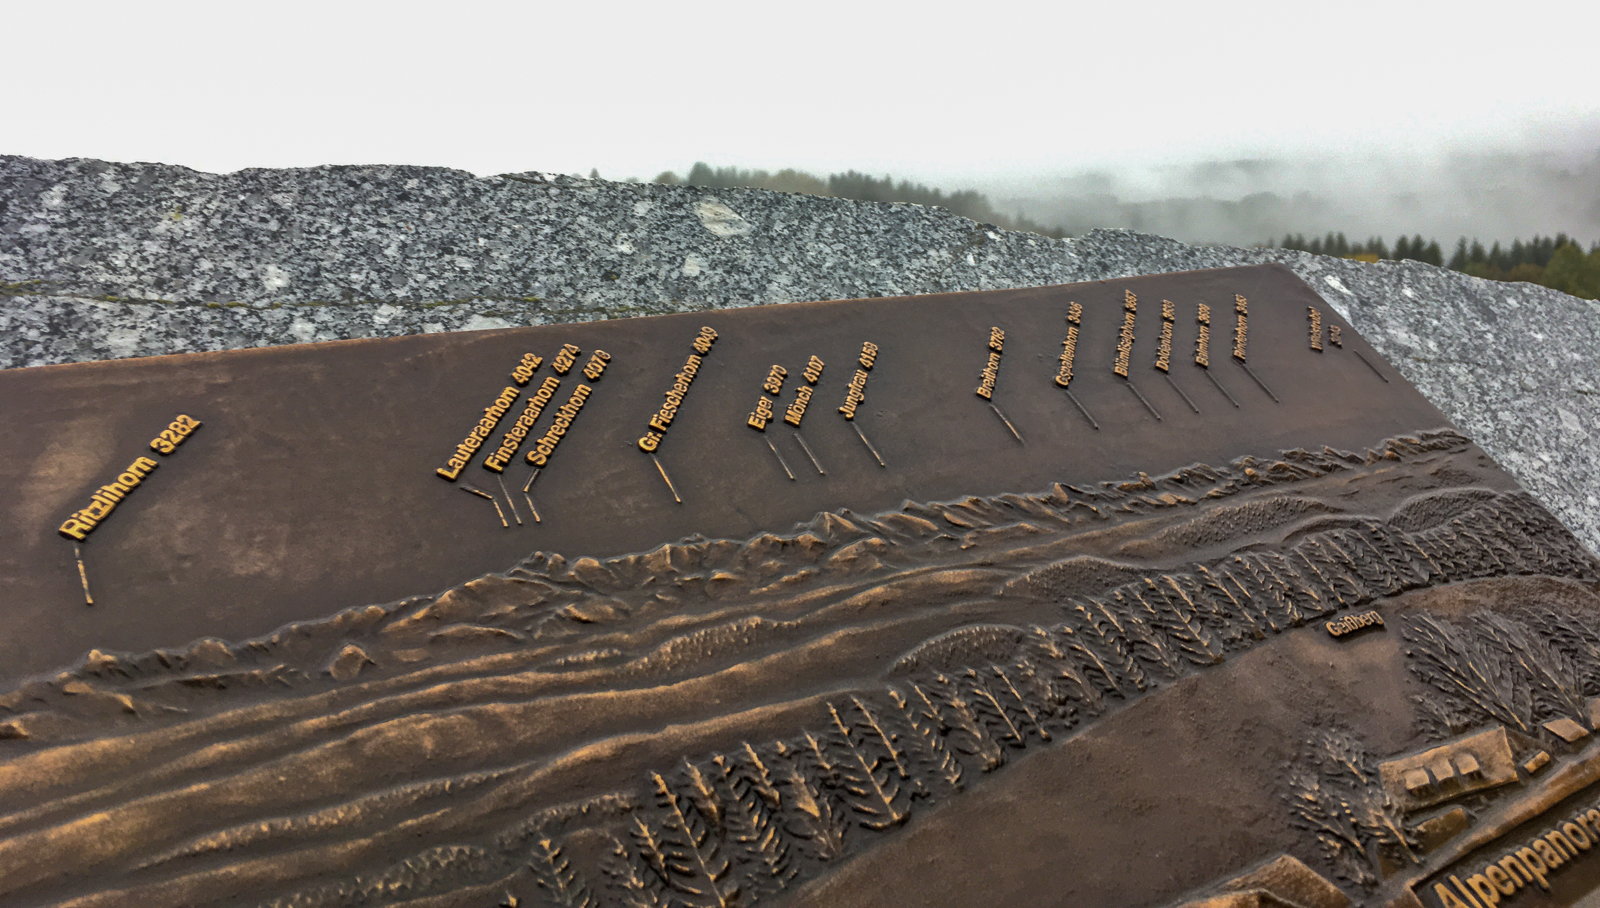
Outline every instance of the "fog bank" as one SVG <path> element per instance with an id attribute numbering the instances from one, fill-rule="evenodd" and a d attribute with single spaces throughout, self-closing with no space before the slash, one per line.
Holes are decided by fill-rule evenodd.
<path id="1" fill-rule="evenodd" d="M 1077 235 L 1097 227 L 1125 227 L 1190 242 L 1247 245 L 1280 239 L 1287 233 L 1324 234 L 1332 230 L 1356 238 L 1421 234 L 1449 246 L 1458 236 L 1479 237 L 1486 243 L 1562 232 L 1588 243 L 1600 238 L 1600 150 L 1582 152 L 1459 154 L 1428 159 L 1376 156 L 1361 160 L 1260 158 L 1150 167 L 1105 168 L 1030 179 L 997 180 L 979 185 L 998 209 Z"/>

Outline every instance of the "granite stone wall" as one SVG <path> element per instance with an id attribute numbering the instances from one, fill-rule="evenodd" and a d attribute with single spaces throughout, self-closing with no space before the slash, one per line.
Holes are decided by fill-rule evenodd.
<path id="1" fill-rule="evenodd" d="M 1600 305 L 1532 285 L 1488 282 L 1417 263 L 1372 265 L 1284 250 L 1194 246 L 1126 231 L 1099 231 L 1068 241 L 1000 230 L 935 209 L 764 192 L 618 183 L 534 173 L 481 177 L 442 168 L 362 166 L 208 174 L 173 166 L 0 156 L 0 368 L 374 336 L 502 327 L 785 302 L 1003 288 L 1279 261 L 1303 277 L 1413 383 L 1597 551 L 1600 543 Z"/>

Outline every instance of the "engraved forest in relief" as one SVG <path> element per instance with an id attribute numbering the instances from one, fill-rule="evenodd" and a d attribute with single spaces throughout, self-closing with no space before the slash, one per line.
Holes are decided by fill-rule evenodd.
<path id="1" fill-rule="evenodd" d="M 95 651 L 65 671 L 10 683 L 0 700 L 0 898 L 6 905 L 585 906 L 713 908 L 814 904 L 1172 904 L 1276 855 L 1291 854 L 1360 903 L 1397 877 L 1417 876 L 1498 810 L 1584 758 L 1600 689 L 1600 564 L 1467 439 L 1445 429 L 1381 441 L 1366 451 L 1307 450 L 984 498 L 912 504 L 882 514 L 822 513 L 805 525 L 744 540 L 692 538 L 608 561 L 544 553 L 440 595 L 354 609 L 258 638 L 135 654 Z M 1449 778 L 1381 769 L 1394 760 L 1489 731 L 1505 746 Z M 1324 624 L 1372 610 L 1383 619 L 1336 638 Z"/>

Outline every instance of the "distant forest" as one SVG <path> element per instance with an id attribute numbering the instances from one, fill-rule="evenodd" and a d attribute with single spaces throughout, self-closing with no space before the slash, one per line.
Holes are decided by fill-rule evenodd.
<path id="1" fill-rule="evenodd" d="M 1372 262 L 1383 260 L 1413 260 L 1444 267 L 1478 277 L 1501 281 L 1535 283 L 1585 299 L 1600 299 L 1600 242 L 1594 243 L 1586 254 L 1578 241 L 1559 233 L 1553 237 L 1534 236 L 1530 241 L 1515 240 L 1508 248 L 1495 241 L 1487 250 L 1479 240 L 1460 238 L 1447 264 L 1439 242 L 1417 235 L 1411 238 L 1399 237 L 1391 250 L 1380 237 L 1352 243 L 1341 233 L 1330 232 L 1325 237 L 1308 239 L 1298 234 L 1285 235 L 1279 247 Z"/>
<path id="2" fill-rule="evenodd" d="M 735 167 L 716 168 L 698 161 L 684 178 L 668 170 L 656 176 L 653 182 L 711 188 L 753 188 L 872 202 L 896 202 L 943 208 L 961 216 L 1007 229 L 1025 231 L 1061 239 L 1065 234 L 1063 230 L 1046 226 L 1021 216 L 1009 216 L 994 209 L 985 194 L 970 190 L 946 193 L 938 189 L 904 180 L 897 182 L 889 175 L 879 178 L 853 171 L 831 174 L 825 179 L 802 171 L 786 169 L 773 173 L 762 170 L 747 170 Z"/>
<path id="3" fill-rule="evenodd" d="M 1563 235 L 1517 240 L 1505 248 L 1497 241 L 1486 249 L 1479 240 L 1461 237 L 1447 263 L 1441 243 L 1418 235 L 1396 239 L 1392 247 L 1378 237 L 1352 242 L 1342 233 L 1331 232 L 1321 238 L 1289 233 L 1281 242 L 1262 244 L 1370 262 L 1412 260 L 1444 267 L 1478 277 L 1502 281 L 1537 283 L 1584 299 L 1600 299 L 1600 241 L 1586 252 L 1578 241 Z M 1042 224 L 1020 215 L 1010 216 L 995 209 L 985 194 L 972 190 L 950 192 L 886 175 L 880 178 L 852 171 L 821 177 L 791 168 L 773 172 L 732 167 L 715 168 L 698 161 L 683 178 L 670 170 L 657 175 L 653 182 L 711 188 L 753 188 L 873 202 L 897 202 L 939 207 L 983 223 L 1060 238 L 1069 234 L 1063 227 Z"/>

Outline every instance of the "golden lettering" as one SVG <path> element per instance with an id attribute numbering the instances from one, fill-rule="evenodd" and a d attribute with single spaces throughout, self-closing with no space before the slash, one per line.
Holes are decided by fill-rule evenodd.
<path id="1" fill-rule="evenodd" d="M 1560 820 L 1551 821 L 1548 827 L 1530 836 L 1525 845 L 1508 849 L 1497 858 L 1488 860 L 1473 873 L 1464 868 L 1432 886 L 1431 894 L 1439 906 L 1467 905 L 1493 906 L 1527 886 L 1536 885 L 1547 892 L 1551 889 L 1549 877 L 1569 866 L 1585 853 L 1592 851 L 1596 840 L 1589 824 L 1600 818 L 1600 812 L 1592 807 L 1585 807 Z"/>
<path id="2" fill-rule="evenodd" d="M 596 349 L 581 372 L 588 381 L 595 382 L 599 380 L 611 358 L 610 354 L 602 350 Z"/>
<path id="3" fill-rule="evenodd" d="M 522 414 L 508 431 L 495 452 L 487 456 L 483 464 L 485 469 L 498 473 L 510 462 L 560 385 L 562 380 L 553 376 L 547 376 L 538 390 L 528 401 Z"/>
<path id="4" fill-rule="evenodd" d="M 1004 330 L 997 327 L 991 327 L 988 343 L 988 355 L 987 362 L 980 374 L 980 382 L 974 393 L 986 400 L 991 400 L 996 386 L 1005 336 Z"/>
<path id="5" fill-rule="evenodd" d="M 84 541 L 95 528 L 108 517 L 114 508 L 158 466 L 158 462 L 145 456 L 140 456 L 118 475 L 115 481 L 96 490 L 91 495 L 90 504 L 69 516 L 58 528 L 58 534 L 75 541 Z M 196 420 L 193 427 L 200 425 Z"/>
<path id="6" fill-rule="evenodd" d="M 719 335 L 713 328 L 703 326 L 692 343 L 692 348 L 698 353 L 703 356 L 709 353 L 712 345 Z"/>
<path id="7" fill-rule="evenodd" d="M 1545 863 L 1541 855 L 1531 848 L 1523 847 L 1513 852 L 1520 864 L 1529 875 L 1531 880 L 1538 883 L 1541 888 L 1549 890 L 1546 873 L 1549 869 Z"/>
<path id="8" fill-rule="evenodd" d="M 847 388 L 847 394 L 844 404 L 839 408 L 839 412 L 848 420 L 853 420 L 858 407 L 864 400 L 864 390 L 870 374 L 864 369 L 857 369 Z"/>
<path id="9" fill-rule="evenodd" d="M 773 399 L 780 395 L 788 373 L 784 367 L 774 363 L 762 383 L 763 396 L 758 397 L 756 408 L 748 417 L 746 423 L 749 427 L 764 432 L 767 425 L 775 416 Z"/>
<path id="10" fill-rule="evenodd" d="M 858 359 L 859 367 L 849 382 L 845 400 L 838 411 L 848 420 L 853 420 L 858 407 L 864 400 L 864 392 L 869 376 L 869 372 L 875 363 L 879 348 L 875 343 L 869 341 L 863 343 Z"/>
<path id="11" fill-rule="evenodd" d="M 1469 891 L 1467 886 L 1457 877 L 1452 875 L 1450 879 L 1456 890 L 1460 892 L 1474 908 L 1484 908 Z"/>
<path id="12" fill-rule="evenodd" d="M 820 379 L 824 369 L 825 363 L 820 359 L 814 355 L 809 358 L 807 366 L 803 373 L 803 377 L 805 381 L 812 385 L 817 384 Z"/>
<path id="13" fill-rule="evenodd" d="M 1072 379 L 1076 348 L 1080 329 L 1078 324 L 1069 324 L 1067 335 L 1063 342 L 1063 350 L 1059 358 L 1059 368 L 1055 381 L 1061 388 L 1068 388 Z"/>
<path id="14" fill-rule="evenodd" d="M 148 444 L 151 449 L 163 455 L 171 454 L 190 434 L 202 424 L 198 421 L 184 414 L 180 414 Z"/>
<path id="15" fill-rule="evenodd" d="M 1376 626 L 1381 627 L 1385 625 L 1380 613 L 1374 609 L 1361 614 L 1346 616 L 1335 621 L 1325 622 L 1325 627 L 1331 636 L 1338 637 L 1345 636 L 1363 628 Z"/>
<path id="16" fill-rule="evenodd" d="M 763 431 L 774 416 L 774 412 L 771 400 L 765 396 L 758 397 L 755 411 L 750 414 L 747 420 L 747 425 L 759 431 Z"/>
<path id="17" fill-rule="evenodd" d="M 566 375 L 576 363 L 576 358 L 581 352 L 580 348 L 572 344 L 564 344 L 561 350 L 557 352 L 552 362 L 552 370 L 562 376 Z"/>
<path id="18" fill-rule="evenodd" d="M 1234 346 L 1232 356 L 1242 363 L 1246 361 L 1247 325 L 1247 318 L 1248 312 L 1246 299 L 1241 295 L 1236 294 L 1235 299 L 1236 325 Z"/>
<path id="19" fill-rule="evenodd" d="M 1527 884 L 1534 881 L 1534 877 L 1530 869 L 1514 854 L 1506 854 L 1496 863 L 1511 879 L 1517 889 Z"/>
<path id="20" fill-rule="evenodd" d="M 1158 348 L 1155 366 L 1159 371 L 1170 372 L 1170 366 L 1174 331 L 1175 305 L 1169 301 L 1162 300 L 1162 321 L 1161 330 L 1158 340 Z"/>
<path id="21" fill-rule="evenodd" d="M 664 403 L 648 421 L 649 431 L 638 440 L 639 450 L 649 453 L 655 451 L 674 420 L 703 361 L 703 356 L 708 354 L 718 335 L 714 330 L 703 326 L 691 343 L 692 349 L 696 351 L 688 356 L 684 366 L 674 377 L 673 386 L 664 394 Z"/>
<path id="22" fill-rule="evenodd" d="M 784 418 L 784 422 L 796 428 L 800 427 L 805 412 L 814 392 L 814 387 L 810 385 L 801 385 L 796 388 L 796 398 L 786 410 Z"/>
<path id="23" fill-rule="evenodd" d="M 1499 865 L 1491 864 L 1484 869 L 1484 874 L 1487 880 L 1499 890 L 1502 895 L 1509 895 L 1514 893 L 1517 887 L 1515 878 Z"/>
<path id="24" fill-rule="evenodd" d="M 1578 856 L 1578 850 L 1560 829 L 1551 829 L 1543 835 L 1544 840 L 1550 844 L 1563 862 Z"/>
<path id="25" fill-rule="evenodd" d="M 447 481 L 455 481 L 510 407 L 520 396 L 520 391 L 515 386 L 506 386 L 491 406 L 484 410 L 484 415 L 457 447 L 453 455 L 447 459 L 445 467 L 436 469 L 436 474 Z"/>
<path id="26" fill-rule="evenodd" d="M 82 522 L 77 516 L 69 518 L 57 529 L 60 534 L 68 538 L 79 541 L 85 540 L 88 534 L 94 527 L 93 523 Z"/>
<path id="27" fill-rule="evenodd" d="M 1310 348 L 1319 352 L 1323 350 L 1322 337 L 1322 315 L 1318 309 L 1308 306 L 1308 316 L 1310 323 Z"/>
<path id="28" fill-rule="evenodd" d="M 1130 291 L 1125 290 L 1124 317 L 1120 331 L 1113 371 L 1124 378 L 1128 377 L 1131 352 L 1134 341 L 1134 334 L 1137 306 L 1137 297 Z"/>
<path id="29" fill-rule="evenodd" d="M 530 352 L 524 354 L 518 365 L 511 374 L 511 380 L 520 387 L 526 385 L 543 362 L 542 357 Z"/>
<path id="30" fill-rule="evenodd" d="M 1560 867 L 1564 862 L 1563 856 L 1550 842 L 1544 839 L 1535 839 L 1532 843 L 1533 848 L 1544 862 L 1548 872 Z"/>
<path id="31" fill-rule="evenodd" d="M 995 387 L 1001 360 L 1001 354 L 990 350 L 987 363 L 980 374 L 980 383 L 975 392 L 978 396 L 987 400 L 992 399 L 993 391 Z"/>
<path id="32" fill-rule="evenodd" d="M 1500 895 L 1494 884 L 1490 882 L 1486 876 L 1479 874 L 1470 876 L 1466 880 L 1467 886 L 1482 902 L 1486 906 L 1496 906 L 1500 901 Z"/>
<path id="33" fill-rule="evenodd" d="M 567 403 L 558 409 L 550 427 L 527 454 L 526 459 L 530 465 L 541 468 L 547 465 L 550 457 L 593 391 L 591 387 L 581 383 L 575 387 Z"/>
<path id="34" fill-rule="evenodd" d="M 765 393 L 775 396 L 780 395 L 787 376 L 787 371 L 783 366 L 774 364 L 770 369 L 768 374 L 761 387 Z"/>

